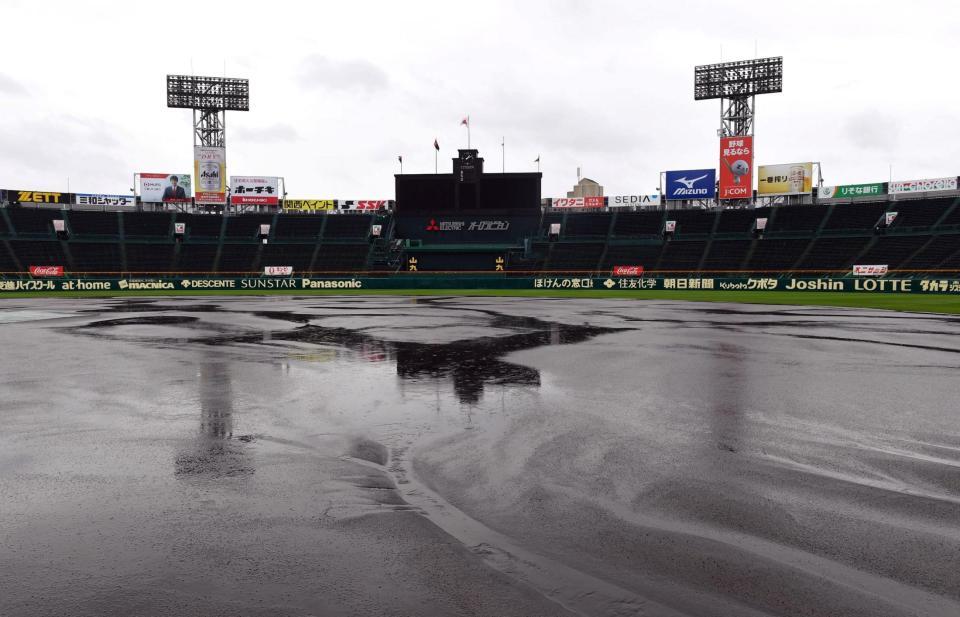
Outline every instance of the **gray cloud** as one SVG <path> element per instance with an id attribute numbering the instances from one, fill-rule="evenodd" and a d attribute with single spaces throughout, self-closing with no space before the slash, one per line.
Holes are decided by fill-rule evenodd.
<path id="1" fill-rule="evenodd" d="M 342 91 L 359 90 L 369 92 L 383 90 L 388 86 L 389 80 L 387 73 L 377 66 L 364 60 L 337 60 L 318 55 L 311 55 L 303 60 L 300 75 L 300 82 L 302 87 L 310 89 L 317 88 L 323 88 Z"/>
<path id="2" fill-rule="evenodd" d="M 895 119 L 879 112 L 867 110 L 853 115 L 848 118 L 844 126 L 844 131 L 849 140 L 854 146 L 864 149 L 893 149 L 899 141 L 899 126 Z"/>
<path id="3" fill-rule="evenodd" d="M 277 123 L 269 126 L 259 127 L 238 127 L 236 130 L 236 136 L 241 140 L 262 144 L 283 143 L 287 143 L 295 141 L 299 139 L 299 135 L 293 127 L 287 124 L 281 123 Z"/>
<path id="4" fill-rule="evenodd" d="M 2 73 L 0 73 L 0 94 L 3 94 L 15 96 L 22 96 L 27 94 L 28 92 L 26 88 L 18 82 Z"/>

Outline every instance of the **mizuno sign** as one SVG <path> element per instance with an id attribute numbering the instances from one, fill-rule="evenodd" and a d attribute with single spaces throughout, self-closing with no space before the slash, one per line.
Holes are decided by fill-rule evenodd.
<path id="1" fill-rule="evenodd" d="M 715 197 L 716 191 L 715 185 L 716 181 L 715 169 L 701 169 L 699 170 L 679 170 L 666 172 L 666 180 L 665 195 L 667 200 L 705 199 L 711 199 Z"/>

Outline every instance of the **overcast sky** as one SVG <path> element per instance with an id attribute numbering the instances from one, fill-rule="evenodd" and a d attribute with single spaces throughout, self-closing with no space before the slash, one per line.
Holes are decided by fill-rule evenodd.
<path id="1" fill-rule="evenodd" d="M 505 138 L 507 171 L 534 171 L 537 155 L 542 156 L 543 196 L 562 196 L 576 180 L 576 168 L 604 185 L 607 195 L 648 193 L 657 187 L 660 170 L 717 166 L 719 102 L 693 100 L 693 66 L 720 61 L 779 55 L 784 56 L 784 92 L 757 98 L 756 164 L 821 161 L 826 185 L 886 180 L 892 163 L 894 180 L 960 174 L 958 3 L 945 1 L 665 2 L 574 0 L 495 2 L 397 2 L 73 2 L 0 0 L 4 39 L 0 75 L 0 188 L 67 190 L 112 193 L 128 192 L 134 172 L 189 172 L 192 168 L 191 112 L 164 106 L 166 73 L 224 74 L 251 80 L 251 111 L 227 113 L 227 174 L 285 176 L 291 198 L 392 199 L 398 154 L 404 156 L 404 172 L 433 172 L 433 138 L 439 139 L 441 172 L 467 140 L 459 119 L 470 113 L 473 141 L 492 172 L 501 170 L 501 137 Z"/>

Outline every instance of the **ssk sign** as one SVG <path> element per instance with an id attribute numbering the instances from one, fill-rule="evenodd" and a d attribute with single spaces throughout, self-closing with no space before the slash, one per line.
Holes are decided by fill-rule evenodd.
<path id="1" fill-rule="evenodd" d="M 64 275 L 64 266 L 30 266 L 29 269 L 31 276 L 38 277 L 58 277 Z"/>
<path id="2" fill-rule="evenodd" d="M 634 266 L 626 266 L 623 265 L 619 266 L 614 266 L 612 273 L 615 276 L 642 276 L 644 272 L 643 266 L 636 265 Z"/>

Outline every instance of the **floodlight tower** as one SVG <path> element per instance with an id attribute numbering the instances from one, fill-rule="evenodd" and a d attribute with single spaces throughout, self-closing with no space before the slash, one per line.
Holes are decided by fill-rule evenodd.
<path id="1" fill-rule="evenodd" d="M 765 58 L 700 66 L 695 67 L 695 100 L 721 99 L 721 109 L 719 137 L 742 136 L 754 136 L 754 124 L 755 95 L 782 92 L 782 57 Z"/>
<path id="2" fill-rule="evenodd" d="M 194 146 L 225 147 L 225 123 L 226 111 L 249 111 L 249 83 L 247 79 L 182 75 L 167 75 L 167 107 L 172 108 L 184 108 L 193 110 Z"/>

